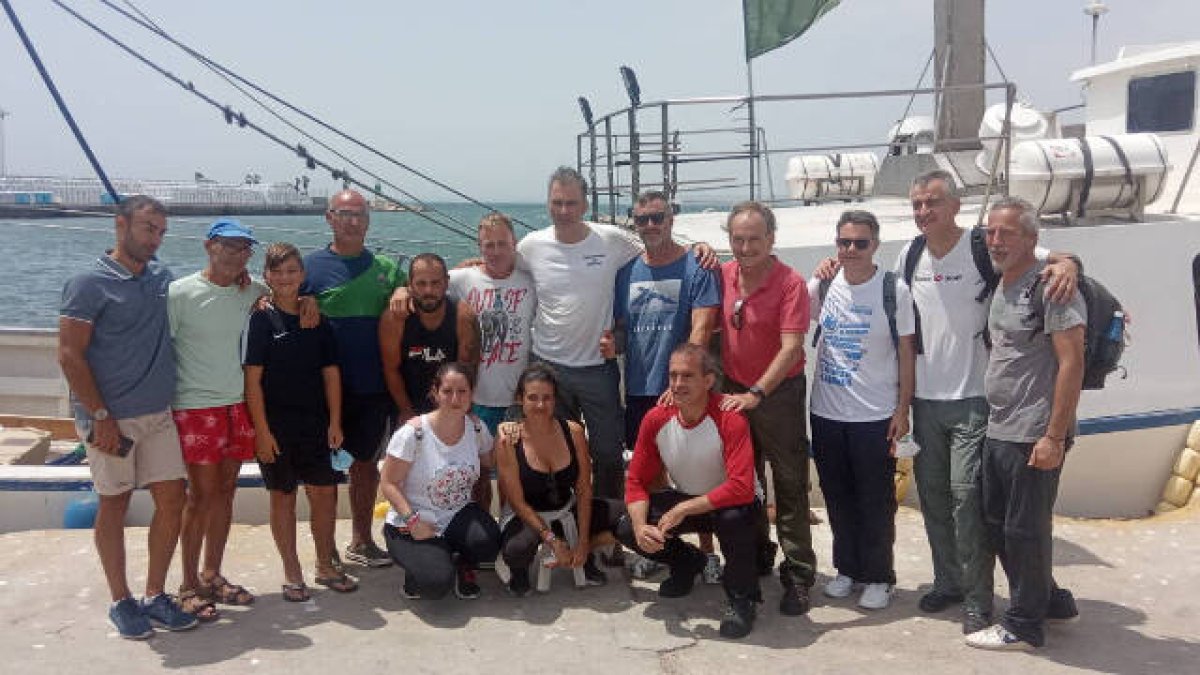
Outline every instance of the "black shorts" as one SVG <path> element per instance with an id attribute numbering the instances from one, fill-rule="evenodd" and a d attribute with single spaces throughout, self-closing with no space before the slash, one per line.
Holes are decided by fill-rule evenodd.
<path id="1" fill-rule="evenodd" d="M 362 395 L 344 393 L 342 406 L 344 441 L 344 447 L 357 461 L 368 462 L 377 462 L 382 456 L 396 412 L 395 405 L 387 393 Z"/>
<path id="2" fill-rule="evenodd" d="M 258 461 L 265 488 L 290 494 L 296 490 L 299 483 L 314 486 L 329 486 L 336 485 L 339 479 L 339 473 L 332 468 L 330 451 L 326 437 L 322 436 L 308 436 L 303 439 L 290 439 L 277 436 L 276 440 L 280 451 L 274 462 L 269 464 Z"/>

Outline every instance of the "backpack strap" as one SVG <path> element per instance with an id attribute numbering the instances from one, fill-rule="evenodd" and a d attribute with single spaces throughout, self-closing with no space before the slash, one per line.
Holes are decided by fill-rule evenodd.
<path id="1" fill-rule="evenodd" d="M 820 279 L 818 286 L 817 325 L 817 327 L 813 334 L 812 341 L 812 347 L 816 348 L 822 332 L 822 327 L 820 317 L 824 302 L 832 283 L 832 279 Z"/>
<path id="2" fill-rule="evenodd" d="M 1029 338 L 1030 342 L 1039 334 L 1044 332 L 1045 328 L 1045 307 L 1044 290 L 1042 286 L 1042 278 L 1039 273 L 1035 278 L 1034 282 L 1028 290 L 1030 305 L 1030 315 L 1037 318 L 1032 331 Z"/>
<path id="3" fill-rule="evenodd" d="M 887 318 L 891 338 L 894 348 L 898 348 L 898 331 L 896 321 L 897 298 L 896 291 L 897 277 L 895 273 L 891 271 L 885 271 L 883 281 L 883 286 L 882 290 L 884 311 Z"/>
<path id="4" fill-rule="evenodd" d="M 911 291 L 916 267 L 919 261 L 920 257 L 926 246 L 926 235 L 920 234 L 910 242 L 905 258 L 903 271 L 905 283 Z M 923 344 L 920 314 L 916 304 L 914 295 L 913 300 L 914 322 L 916 345 L 916 354 L 923 354 Z"/>
<path id="5" fill-rule="evenodd" d="M 976 302 L 983 303 L 988 299 L 999 283 L 1000 277 L 993 266 L 986 242 L 986 230 L 981 227 L 975 227 L 970 230 L 971 242 L 970 240 L 972 257 L 978 272 L 984 281 L 984 287 L 976 297 Z"/>

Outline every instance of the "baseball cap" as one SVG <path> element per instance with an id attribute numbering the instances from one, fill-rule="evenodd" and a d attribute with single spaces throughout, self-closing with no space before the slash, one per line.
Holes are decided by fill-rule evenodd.
<path id="1" fill-rule="evenodd" d="M 207 234 L 207 239 L 212 239 L 218 237 L 228 238 L 232 239 L 236 238 L 249 240 L 253 244 L 259 243 L 254 237 L 250 228 L 244 225 L 238 220 L 230 218 L 220 218 L 211 225 Z"/>

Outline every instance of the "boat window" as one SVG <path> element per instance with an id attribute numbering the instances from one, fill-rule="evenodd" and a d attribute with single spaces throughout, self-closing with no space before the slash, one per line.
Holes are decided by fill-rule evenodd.
<path id="1" fill-rule="evenodd" d="M 1194 127 L 1196 71 L 1187 71 L 1132 79 L 1128 83 L 1127 133 L 1189 131 Z"/>

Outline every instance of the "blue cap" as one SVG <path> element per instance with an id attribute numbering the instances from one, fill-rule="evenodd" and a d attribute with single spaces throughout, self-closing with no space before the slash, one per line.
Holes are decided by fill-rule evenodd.
<path id="1" fill-rule="evenodd" d="M 259 243 L 254 237 L 250 228 L 244 225 L 238 220 L 230 218 L 223 218 L 216 221 L 211 225 L 207 235 L 207 239 L 212 239 L 216 237 L 244 239 L 248 240 L 253 244 Z"/>

